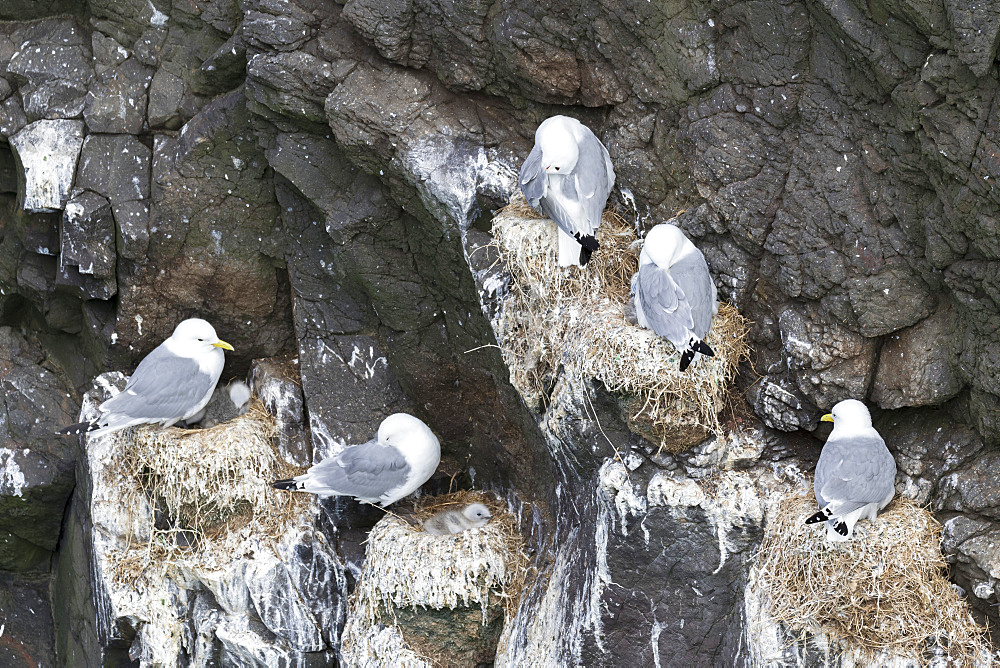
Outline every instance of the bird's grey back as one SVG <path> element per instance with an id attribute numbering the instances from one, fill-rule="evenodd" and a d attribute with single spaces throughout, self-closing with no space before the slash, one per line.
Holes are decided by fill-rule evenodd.
<path id="1" fill-rule="evenodd" d="M 336 491 L 340 495 L 350 496 L 375 503 L 386 492 L 405 484 L 409 467 L 403 455 L 395 448 L 382 445 L 375 438 L 366 443 L 346 448 L 338 454 L 328 458 L 311 468 L 308 473 L 310 484 L 306 488 L 317 485 Z"/>
<path id="2" fill-rule="evenodd" d="M 546 193 L 546 180 L 544 171 L 542 167 L 542 150 L 536 143 L 523 164 L 519 173 L 519 183 L 523 194 L 528 203 L 534 208 L 539 209 L 540 201 Z"/>
<path id="3" fill-rule="evenodd" d="M 576 194 L 584 203 L 589 219 L 594 229 L 599 226 L 608 197 L 614 185 L 614 173 L 607 150 L 592 132 L 586 130 L 582 139 L 578 141 L 579 157 L 574 173 Z"/>
<path id="4" fill-rule="evenodd" d="M 176 356 L 169 351 L 165 344 L 161 344 L 142 360 L 133 373 L 123 391 L 102 404 L 101 409 L 113 414 L 125 415 L 131 418 L 144 418 L 154 420 L 169 420 L 187 415 L 206 395 L 215 385 L 219 378 L 203 372 L 195 359 Z"/>
<path id="5" fill-rule="evenodd" d="M 872 431 L 872 435 L 853 436 L 828 440 L 824 446 L 816 466 L 814 489 L 818 502 L 823 506 L 833 501 L 847 501 L 865 504 L 883 501 L 894 486 L 896 470 L 895 460 L 886 448 L 882 439 Z"/>
<path id="6" fill-rule="evenodd" d="M 690 306 L 684 293 L 675 282 L 668 271 L 650 263 L 640 266 L 636 288 L 641 312 L 648 325 L 659 335 L 668 339 L 676 346 L 681 347 L 687 345 L 688 331 L 694 326 Z"/>
<path id="7" fill-rule="evenodd" d="M 674 262 L 669 269 L 671 276 L 676 284 L 683 290 L 690 308 L 693 332 L 699 339 L 703 339 L 709 331 L 713 316 L 717 313 L 718 307 L 717 290 L 708 268 L 704 255 L 696 248 L 692 247 L 693 251 Z"/>

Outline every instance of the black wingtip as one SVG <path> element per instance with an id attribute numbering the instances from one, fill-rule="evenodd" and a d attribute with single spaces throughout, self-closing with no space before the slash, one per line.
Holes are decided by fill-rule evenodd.
<path id="1" fill-rule="evenodd" d="M 698 340 L 693 344 L 692 348 L 696 351 L 704 355 L 709 356 L 714 356 L 715 354 L 713 349 L 706 343 L 704 341 Z"/>
<path id="2" fill-rule="evenodd" d="M 828 518 L 824 511 L 820 510 L 805 520 L 805 524 L 813 524 L 823 522 L 827 520 Z"/>
<path id="3" fill-rule="evenodd" d="M 845 522 L 841 521 L 834 525 L 834 530 L 840 535 L 846 537 L 848 534 L 848 529 Z"/>
<path id="4" fill-rule="evenodd" d="M 271 483 L 272 487 L 276 489 L 285 490 L 295 490 L 298 488 L 295 479 L 280 479 L 282 480 L 277 480 Z"/>
<path id="5" fill-rule="evenodd" d="M 593 253 L 593 251 L 585 247 L 581 247 L 580 256 L 580 265 L 583 266 L 587 265 L 591 258 Z"/>
<path id="6" fill-rule="evenodd" d="M 693 360 L 695 355 L 695 351 L 691 349 L 687 349 L 682 353 L 679 366 L 679 370 L 682 372 L 686 371 L 686 370 Z"/>
<path id="7" fill-rule="evenodd" d="M 58 435 L 77 435 L 97 430 L 99 427 L 96 423 L 86 422 L 80 422 L 60 429 L 55 432 Z"/>
<path id="8" fill-rule="evenodd" d="M 575 232 L 574 237 L 581 245 L 584 249 L 593 252 L 599 250 L 600 246 L 595 236 L 591 235 L 583 235 Z"/>

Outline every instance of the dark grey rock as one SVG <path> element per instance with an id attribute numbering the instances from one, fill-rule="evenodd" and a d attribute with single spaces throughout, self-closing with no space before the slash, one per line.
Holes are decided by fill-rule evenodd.
<path id="1" fill-rule="evenodd" d="M 7 574 L 0 574 L 0 607 L 3 611 L 3 640 L 0 644 L 0 663 L 6 666 L 30 666 L 57 665 L 54 637 L 52 606 L 49 595 L 47 580 L 40 578 L 34 579 L 14 578 Z"/>
<path id="2" fill-rule="evenodd" d="M 54 437 L 55 430 L 74 422 L 76 404 L 67 391 L 67 383 L 39 364 L 44 357 L 42 352 L 8 327 L 0 329 L 0 383 L 4 394 L 0 402 L 0 534 L 0 567 L 6 570 L 46 569 L 59 538 L 63 511 L 74 485 L 75 451 L 71 444 Z"/>
<path id="3" fill-rule="evenodd" d="M 14 135 L 27 125 L 28 121 L 23 109 L 23 106 L 18 96 L 13 95 L 0 102 L 0 137 L 8 138 Z"/>
<path id="4" fill-rule="evenodd" d="M 330 64 L 306 53 L 297 52 L 254 55 L 247 64 L 246 70 L 248 97 L 286 118 L 300 118 L 309 123 L 325 125 L 324 102 L 333 89 L 345 79 L 353 67 L 353 63 Z"/>
<path id="5" fill-rule="evenodd" d="M 9 147 L 0 148 L 0 193 L 17 193 L 17 166 L 12 153 Z"/>
<path id="6" fill-rule="evenodd" d="M 24 105 L 24 111 L 29 121 L 41 119 L 72 118 L 79 117 L 83 109 L 88 87 L 94 75 L 91 61 L 90 40 L 85 30 L 72 19 L 48 19 L 27 24 L 13 33 L 12 38 L 18 49 L 11 57 L 6 69 L 19 83 L 19 89 Z"/>
<path id="7" fill-rule="evenodd" d="M 875 341 L 861 336 L 823 316 L 817 310 L 805 307 L 805 314 L 791 307 L 782 311 L 778 319 L 783 347 L 788 356 L 788 368 L 794 373 L 798 389 L 817 407 L 828 409 L 843 399 L 864 397 L 874 374 L 877 349 Z"/>
<path id="8" fill-rule="evenodd" d="M 456 98 L 429 76 L 400 68 L 376 69 L 358 65 L 327 98 L 325 104 L 326 115 L 339 145 L 350 159 L 370 173 L 380 175 L 398 199 L 405 202 L 415 189 L 421 206 L 411 208 L 413 215 L 421 215 L 424 209 L 446 225 L 467 228 L 483 208 L 496 208 L 506 202 L 512 192 L 518 164 L 514 147 L 521 147 L 515 118 L 498 107 L 486 108 L 471 100 Z M 446 117 L 433 111 L 437 104 L 444 104 L 447 99 L 450 112 Z"/>
<path id="9" fill-rule="evenodd" d="M 1000 11 L 991 5 L 963 0 L 948 0 L 943 3 L 953 32 L 955 51 L 964 64 L 978 77 L 986 75 L 996 57 L 998 42 L 1000 38 Z"/>
<path id="10" fill-rule="evenodd" d="M 63 214 L 60 229 L 60 260 L 63 265 L 70 265 L 78 267 L 81 273 L 90 275 L 97 279 L 109 279 L 113 287 L 115 276 L 115 227 L 110 203 L 102 196 L 92 192 L 84 191 L 74 196 L 67 204 Z"/>
<path id="11" fill-rule="evenodd" d="M 961 324 L 955 311 L 948 306 L 913 326 L 890 335 L 884 342 L 879 355 L 878 366 L 872 387 L 871 398 L 885 409 L 941 404 L 955 396 L 963 387 L 959 366 L 959 351 L 962 341 Z"/>
<path id="12" fill-rule="evenodd" d="M 233 374 L 244 374 L 252 358 L 275 355 L 293 349 L 289 294 L 282 262 L 267 255 L 270 234 L 277 224 L 277 206 L 266 162 L 250 131 L 245 99 L 239 90 L 213 101 L 187 124 L 185 131 L 177 136 L 157 135 L 153 151 L 151 199 L 147 240 L 141 226 L 122 230 L 123 240 L 128 236 L 128 253 L 137 256 L 144 243 L 147 252 L 125 271 L 119 270 L 119 306 L 117 314 L 117 333 L 125 358 L 122 368 L 134 363 L 168 336 L 181 319 L 197 313 L 210 320 L 220 336 L 238 351 L 227 355 L 227 367 Z"/>
<path id="13" fill-rule="evenodd" d="M 92 191 L 105 197 L 113 204 L 150 199 L 151 150 L 134 136 L 126 134 L 110 135 L 90 134 L 84 141 L 75 183 L 76 187 Z"/>
<path id="14" fill-rule="evenodd" d="M 207 80 L 215 87 L 226 90 L 237 87 L 245 78 L 247 62 L 246 49 L 241 35 L 234 35 L 227 41 L 201 65 L 201 70 Z"/>
<path id="15" fill-rule="evenodd" d="M 942 551 L 949 556 L 954 568 L 960 571 L 958 578 L 975 599 L 980 599 L 988 605 L 999 598 L 997 589 L 1000 584 L 1000 522 L 957 516 L 945 521 Z"/>
<path id="16" fill-rule="evenodd" d="M 152 71 L 134 58 L 130 58 L 122 63 L 98 75 L 94 83 L 89 89 L 83 113 L 89 130 L 96 133 L 118 133 L 139 134 L 143 129 L 146 118 L 147 95 L 152 76 Z"/>
<path id="17" fill-rule="evenodd" d="M 274 0 L 251 0 L 243 17 L 242 33 L 248 44 L 261 49 L 273 49 L 277 51 L 291 51 L 300 47 L 313 36 L 313 30 L 316 23 L 315 17 L 292 2 L 281 3 Z"/>
<path id="18" fill-rule="evenodd" d="M 113 204 L 112 209 L 118 233 L 117 242 L 117 251 L 123 258 L 137 262 L 146 256 L 149 242 L 149 203 L 145 201 L 126 201 Z"/>
<path id="19" fill-rule="evenodd" d="M 299 375 L 297 358 L 273 358 L 254 360 L 250 372 L 250 381 L 253 392 L 263 403 L 268 412 L 275 416 L 277 423 L 277 447 L 285 459 L 296 466 L 309 466 L 312 462 L 312 443 L 309 437 L 301 379 Z"/>
<path id="20" fill-rule="evenodd" d="M 184 113 L 181 104 L 187 90 L 182 78 L 164 69 L 160 69 L 153 75 L 149 89 L 148 110 L 148 120 L 150 128 L 178 129 L 184 120 Z"/>

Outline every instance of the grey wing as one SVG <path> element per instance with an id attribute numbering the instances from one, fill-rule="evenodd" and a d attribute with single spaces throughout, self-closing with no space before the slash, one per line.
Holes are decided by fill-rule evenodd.
<path id="1" fill-rule="evenodd" d="M 524 197 L 532 207 L 538 208 L 539 202 L 546 194 L 546 176 L 542 168 L 542 150 L 535 144 L 522 166 L 519 175 L 519 184 Z"/>
<path id="2" fill-rule="evenodd" d="M 406 480 L 410 468 L 401 453 L 394 448 L 380 444 L 374 439 L 361 445 L 352 446 L 312 467 L 307 474 L 312 485 L 318 485 L 342 495 L 355 497 L 365 500 L 377 500 L 384 492 L 402 485 Z"/>
<path id="3" fill-rule="evenodd" d="M 698 338 L 705 338 L 710 328 L 712 319 L 717 311 L 717 291 L 702 252 L 698 251 L 687 255 L 671 265 L 669 272 L 672 279 L 681 289 L 686 297 L 691 314 L 692 330 Z"/>
<path id="4" fill-rule="evenodd" d="M 144 418 L 152 420 L 169 420 L 184 417 L 211 391 L 218 379 L 209 374 L 202 372 L 196 360 L 177 356 L 169 352 L 165 345 L 161 344 L 142 360 L 133 373 L 122 392 L 102 404 L 100 408 L 110 414 L 124 415 L 130 418 Z"/>
<path id="5" fill-rule="evenodd" d="M 856 507 L 883 500 L 894 485 L 896 469 L 895 462 L 880 437 L 861 436 L 827 441 L 816 467 L 814 488 L 819 502 L 824 505 L 836 502 L 848 503 Z"/>
<path id="6" fill-rule="evenodd" d="M 588 221 L 591 227 L 582 231 L 591 235 L 600 226 L 604 208 L 614 183 L 614 173 L 607 151 L 601 142 L 591 133 L 586 133 L 582 141 L 578 142 L 579 156 L 574 172 L 576 192 L 587 213 Z"/>
<path id="7" fill-rule="evenodd" d="M 647 322 L 658 335 L 665 337 L 677 346 L 684 346 L 687 342 L 688 333 L 693 325 L 691 310 L 684 292 L 676 283 L 669 272 L 651 263 L 640 266 L 636 287 L 640 306 Z"/>

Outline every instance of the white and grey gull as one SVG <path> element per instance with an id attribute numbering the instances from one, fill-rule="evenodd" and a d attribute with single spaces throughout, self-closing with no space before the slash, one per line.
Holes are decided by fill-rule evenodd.
<path id="1" fill-rule="evenodd" d="M 896 463 L 877 430 L 873 427 L 869 410 L 862 402 L 851 399 L 838 402 L 829 414 L 823 416 L 820 420 L 833 422 L 834 427 L 822 450 L 815 470 L 814 491 L 820 510 L 805 520 L 806 524 L 826 522 L 826 538 L 834 542 L 849 540 L 853 535 L 854 524 L 862 518 L 875 519 L 877 513 L 891 501 L 895 493 Z"/>
<path id="2" fill-rule="evenodd" d="M 519 175 L 519 184 L 526 200 L 534 208 L 554 221 L 558 228 L 558 261 L 560 266 L 585 265 L 599 245 L 595 235 L 600 226 L 604 208 L 615 182 L 615 174 L 608 151 L 590 129 L 574 118 L 557 115 L 544 120 L 536 130 L 534 146 L 522 166 Z"/>
<path id="3" fill-rule="evenodd" d="M 98 408 L 100 414 L 95 420 L 72 425 L 56 432 L 64 435 L 91 432 L 93 436 L 99 436 L 143 424 L 157 424 L 168 427 L 199 414 L 211 398 L 225 364 L 224 349 L 232 351 L 234 347 L 219 338 L 211 324 L 202 319 L 192 318 L 180 322 L 167 339 L 141 360 L 122 391 L 102 403 Z"/>
<path id="4" fill-rule="evenodd" d="M 662 223 L 653 227 L 646 236 L 639 259 L 639 270 L 632 276 L 631 289 L 638 323 L 672 342 L 681 354 L 679 368 L 683 373 L 695 357 L 696 353 L 714 357 L 713 349 L 704 341 L 719 307 L 716 288 L 703 254 L 676 225 Z"/>
<path id="5" fill-rule="evenodd" d="M 438 439 L 423 421 L 406 413 L 396 413 L 385 418 L 379 426 L 376 438 L 362 444 L 350 446 L 314 465 L 302 475 L 273 482 L 272 486 L 278 489 L 310 492 L 321 497 L 338 496 L 352 497 L 359 501 L 387 506 L 412 493 L 432 476 L 440 461 L 440 445 Z"/>

